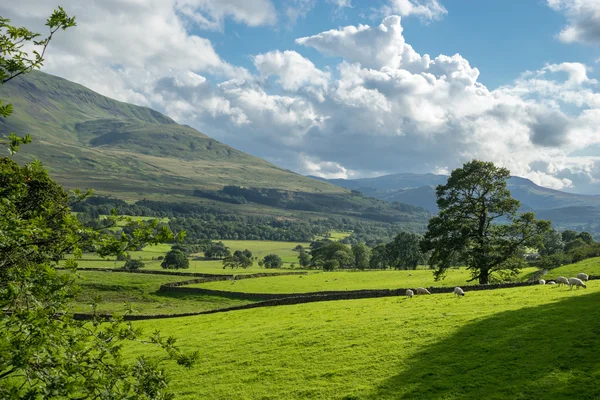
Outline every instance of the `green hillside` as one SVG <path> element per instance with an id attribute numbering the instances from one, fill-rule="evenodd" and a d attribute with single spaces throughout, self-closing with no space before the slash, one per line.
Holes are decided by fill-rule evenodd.
<path id="1" fill-rule="evenodd" d="M 103 193 L 147 193 L 190 194 L 195 189 L 219 189 L 225 185 L 240 185 L 316 193 L 346 193 L 342 188 L 296 174 L 223 144 L 187 126 L 180 125 L 168 117 L 150 109 L 112 100 L 75 83 L 41 72 L 31 72 L 0 87 L 0 98 L 14 105 L 14 114 L 6 120 L 0 118 L 0 133 L 4 134 L 13 131 L 18 134 L 31 133 L 35 142 L 22 150 L 19 160 L 27 160 L 37 156 L 47 167 L 58 181 L 68 187 L 92 187 Z"/>

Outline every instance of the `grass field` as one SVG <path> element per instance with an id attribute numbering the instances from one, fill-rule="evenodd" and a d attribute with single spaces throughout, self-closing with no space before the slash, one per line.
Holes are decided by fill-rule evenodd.
<path id="1" fill-rule="evenodd" d="M 594 281 L 584 290 L 539 286 L 467 293 L 463 299 L 447 294 L 412 298 L 390 298 L 338 301 L 248 310 L 194 317 L 137 322 L 148 334 L 157 329 L 176 337 L 185 350 L 200 350 L 200 362 L 190 371 L 171 365 L 167 366 L 173 381 L 171 386 L 180 399 L 507 399 L 595 399 L 600 397 L 600 365 L 597 355 L 600 349 L 600 283 Z M 155 348 L 135 345 L 126 350 L 130 355 L 157 354 Z"/>
<path id="2" fill-rule="evenodd" d="M 161 284 L 185 280 L 185 277 L 177 276 L 103 272 L 79 271 L 81 278 L 76 281 L 82 289 L 73 305 L 73 310 L 77 312 L 88 312 L 92 310 L 90 303 L 98 296 L 100 300 L 97 311 L 103 313 L 123 312 L 125 308 L 124 303 L 128 302 L 134 310 L 134 314 L 143 314 L 147 315 L 160 314 L 170 314 L 201 311 L 250 303 L 252 301 L 245 301 L 223 297 L 173 293 L 157 293 Z"/>
<path id="3" fill-rule="evenodd" d="M 600 257 L 596 258 L 592 258 L 581 261 L 577 263 L 566 265 L 549 271 L 544 277 L 545 280 L 554 279 L 559 276 L 564 276 L 568 278 L 575 277 L 578 273 L 582 272 L 591 275 L 600 275 Z"/>
<path id="4" fill-rule="evenodd" d="M 353 271 L 328 272 L 312 271 L 306 276 L 287 276 L 240 280 L 235 283 L 235 291 L 253 293 L 293 293 L 340 290 L 377 289 L 387 289 L 417 287 L 466 285 L 471 274 L 465 268 L 451 270 L 445 279 L 435 282 L 431 270 L 397 271 Z M 191 285 L 191 287 L 200 287 L 208 289 L 224 290 L 229 291 L 233 290 L 230 283 L 224 282 L 211 282 Z M 536 269 L 529 268 L 522 272 L 523 277 Z"/>
<path id="5" fill-rule="evenodd" d="M 190 268 L 183 272 L 194 272 L 216 274 L 247 274 L 261 272 L 289 272 L 289 268 L 293 262 L 298 267 L 297 253 L 293 250 L 298 244 L 308 248 L 309 243 L 299 242 L 260 241 L 232 240 L 224 240 L 223 243 L 233 251 L 248 249 L 252 251 L 253 255 L 262 259 L 265 255 L 274 253 L 280 255 L 284 262 L 284 269 L 267 270 L 258 266 L 256 262 L 253 267 L 247 269 L 223 270 L 221 260 L 190 260 Z M 163 244 L 154 246 L 147 246 L 141 251 L 133 251 L 129 252 L 130 256 L 135 259 L 140 259 L 146 264 L 145 269 L 156 270 L 162 270 L 160 265 L 161 261 L 156 259 L 166 254 L 171 248 L 171 244 Z M 109 257 L 105 259 L 92 253 L 86 253 L 78 262 L 79 266 L 85 268 L 119 268 L 123 266 L 124 261 L 119 261 L 115 262 L 114 257 Z"/>

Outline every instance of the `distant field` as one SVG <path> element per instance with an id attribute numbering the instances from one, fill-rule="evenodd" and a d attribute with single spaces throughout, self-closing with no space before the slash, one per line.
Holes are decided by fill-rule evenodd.
<path id="1" fill-rule="evenodd" d="M 157 292 L 161 284 L 185 280 L 185 277 L 177 276 L 138 274 L 130 273 L 79 271 L 81 278 L 77 280 L 77 284 L 83 288 L 73 305 L 73 310 L 77 312 L 89 312 L 93 309 L 89 305 L 98 295 L 100 299 L 97 310 L 101 313 L 123 312 L 125 308 L 124 302 L 129 303 L 134 310 L 134 314 L 169 314 L 202 311 L 250 303 L 253 302 L 231 299 L 225 297 L 194 295 L 190 294 L 162 293 Z"/>
<path id="2" fill-rule="evenodd" d="M 223 270 L 221 260 L 198 260 L 190 259 L 190 268 L 182 271 L 187 272 L 209 273 L 216 274 L 245 274 L 261 272 L 289 272 L 291 264 L 295 263 L 298 268 L 297 252 L 293 250 L 298 244 L 308 248 L 309 243 L 299 242 L 257 241 L 246 241 L 224 240 L 223 243 L 233 251 L 248 249 L 252 251 L 253 255 L 262 259 L 265 255 L 274 253 L 280 255 L 284 262 L 284 269 L 269 270 L 259 267 L 256 261 L 254 266 L 247 269 Z M 171 248 L 171 244 L 162 244 L 154 246 L 147 246 L 141 251 L 133 251 L 129 252 L 130 256 L 135 259 L 140 259 L 146 264 L 145 269 L 155 269 L 162 270 L 161 263 L 157 258 L 166 254 Z M 109 257 L 104 259 L 92 253 L 87 253 L 78 261 L 79 267 L 96 268 L 119 268 L 124 265 L 124 261 L 115 261 L 114 257 Z"/>
<path id="3" fill-rule="evenodd" d="M 330 231 L 328 236 L 319 237 L 316 239 L 324 239 L 326 238 L 335 241 L 339 241 L 343 239 L 344 239 L 352 234 L 352 231 L 337 231 L 333 230 L 335 231 Z"/>
<path id="4" fill-rule="evenodd" d="M 600 351 L 600 282 L 592 281 L 586 291 L 546 286 L 538 286 L 467 293 L 463 299 L 449 294 L 404 298 L 385 298 L 326 302 L 239 311 L 220 314 L 134 323 L 149 334 L 156 329 L 175 336 L 185 350 L 199 350 L 201 359 L 191 371 L 169 364 L 171 386 L 180 399 L 354 399 L 358 400 L 403 399 L 529 399 L 544 400 L 600 398 L 598 355 Z M 126 350 L 130 356 L 160 354 L 154 347 L 133 345 Z"/>
<path id="5" fill-rule="evenodd" d="M 294 263 L 298 264 L 298 252 L 293 250 L 297 245 L 301 245 L 307 249 L 308 249 L 310 243 L 304 242 L 290 242 L 250 240 L 223 240 L 222 242 L 231 249 L 231 251 L 248 249 L 256 256 L 260 259 L 269 254 L 278 254 L 285 263 Z"/>
<path id="6" fill-rule="evenodd" d="M 444 280 L 435 282 L 431 270 L 397 271 L 353 271 L 327 272 L 313 271 L 307 276 L 287 276 L 240 280 L 235 283 L 235 289 L 232 289 L 231 284 L 226 282 L 214 282 L 191 285 L 191 287 L 199 287 L 209 289 L 254 293 L 303 293 L 307 292 L 370 289 L 387 289 L 417 287 L 465 285 L 470 278 L 470 274 L 465 268 L 451 270 Z M 536 269 L 528 268 L 521 273 L 524 277 Z"/>

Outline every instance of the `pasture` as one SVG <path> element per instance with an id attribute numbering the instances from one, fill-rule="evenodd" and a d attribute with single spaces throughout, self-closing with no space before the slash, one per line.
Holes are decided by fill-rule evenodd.
<path id="1" fill-rule="evenodd" d="M 236 281 L 234 289 L 229 282 L 213 282 L 189 285 L 192 287 L 199 287 L 208 289 L 254 293 L 299 293 L 325 291 L 337 291 L 367 289 L 387 289 L 438 286 L 447 286 L 466 285 L 471 276 L 469 271 L 463 268 L 449 270 L 446 278 L 436 282 L 431 270 L 422 270 L 350 271 L 327 272 L 313 271 L 307 275 L 301 276 L 293 275 L 240 280 Z M 524 276 L 533 272 L 535 268 L 527 268 L 520 275 Z"/>
<path id="2" fill-rule="evenodd" d="M 550 270 L 543 278 L 547 280 L 554 279 L 559 276 L 571 277 L 575 277 L 578 273 L 582 272 L 591 275 L 600 275 L 600 257 L 595 258 L 590 258 L 576 263 L 563 266 Z"/>
<path id="3" fill-rule="evenodd" d="M 181 281 L 189 278 L 178 276 L 141 274 L 112 272 L 79 271 L 76 282 L 82 289 L 73 303 L 73 312 L 91 312 L 93 308 L 89 305 L 98 298 L 97 313 L 123 313 L 126 309 L 125 303 L 129 304 L 133 310 L 133 314 L 153 315 L 158 314 L 171 314 L 202 311 L 251 303 L 253 301 L 239 300 L 223 297 L 176 293 L 166 293 L 158 292 L 159 287 L 164 283 Z"/>
<path id="4" fill-rule="evenodd" d="M 190 371 L 168 363 L 172 390 L 182 399 L 462 399 L 592 399 L 600 397 L 598 353 L 600 349 L 600 281 L 591 281 L 587 290 L 572 290 L 547 285 L 466 293 L 465 298 L 457 298 L 450 294 L 423 296 L 408 299 L 400 297 L 327 302 L 255 309 L 192 317 L 136 322 L 149 334 L 157 329 L 176 337 L 184 350 L 200 350 L 201 360 Z M 155 347 L 133 344 L 125 350 L 132 357 L 142 354 L 156 356 L 160 354 Z"/>

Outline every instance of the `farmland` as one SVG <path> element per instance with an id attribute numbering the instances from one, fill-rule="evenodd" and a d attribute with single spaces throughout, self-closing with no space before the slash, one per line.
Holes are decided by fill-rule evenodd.
<path id="1" fill-rule="evenodd" d="M 251 303 L 251 301 L 244 301 L 223 297 L 173 293 L 163 293 L 158 291 L 161 284 L 185 280 L 185 277 L 178 276 L 107 272 L 80 271 L 77 283 L 82 289 L 72 307 L 74 312 L 89 312 L 93 309 L 90 304 L 97 299 L 97 313 L 123 313 L 126 309 L 125 303 L 129 304 L 134 315 L 139 314 L 148 315 L 196 312 L 228 307 Z"/>
<path id="2" fill-rule="evenodd" d="M 174 392 L 182 399 L 294 399 L 317 398 L 353 399 L 457 399 L 462 398 L 569 399 L 577 390 L 577 398 L 590 399 L 600 397 L 600 389 L 596 383 L 600 379 L 595 349 L 600 348 L 600 310 L 597 306 L 600 296 L 600 284 L 592 281 L 586 291 L 548 286 L 538 286 L 467 293 L 464 298 L 455 298 L 449 294 L 412 298 L 392 298 L 339 301 L 247 310 L 221 314 L 134 323 L 150 332 L 157 328 L 176 336 L 184 349 L 201 351 L 201 361 L 190 371 L 169 365 Z M 131 357 L 140 353 L 143 349 L 133 346 L 126 350 Z M 145 355 L 153 348 L 143 348 Z"/>
<path id="3" fill-rule="evenodd" d="M 235 285 L 235 291 L 253 293 L 291 293 L 369 289 L 388 289 L 417 287 L 465 285 L 470 278 L 470 274 L 465 268 L 451 270 L 445 279 L 435 282 L 431 271 L 427 270 L 401 271 L 375 271 L 311 272 L 306 276 L 286 276 L 239 280 Z M 210 283 L 196 284 L 189 286 L 220 290 L 232 290 L 229 282 L 211 282 Z M 527 273 L 533 271 L 532 267 L 524 272 Z"/>

